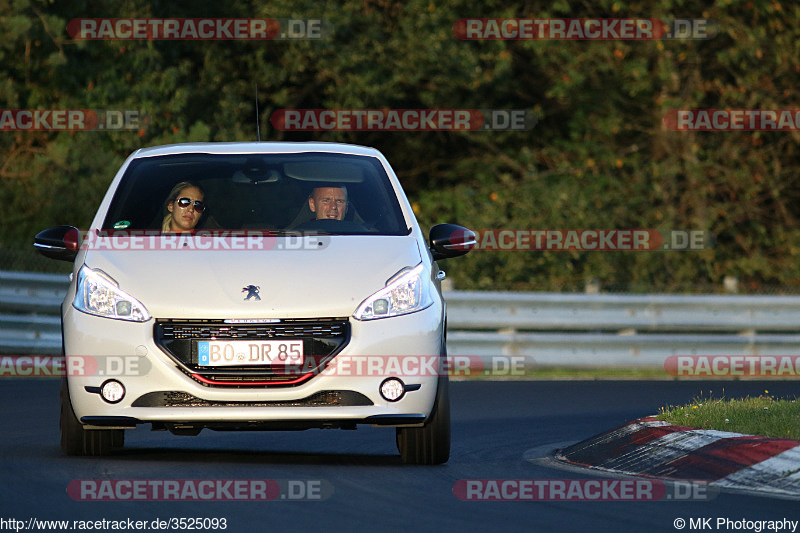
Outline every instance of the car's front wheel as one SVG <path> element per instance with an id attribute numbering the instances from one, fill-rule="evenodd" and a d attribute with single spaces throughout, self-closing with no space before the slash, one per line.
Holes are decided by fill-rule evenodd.
<path id="1" fill-rule="evenodd" d="M 99 456 L 106 455 L 114 448 L 124 446 L 124 430 L 86 430 L 75 415 L 72 407 L 66 380 L 63 378 L 61 388 L 60 434 L 61 449 L 66 455 L 75 456 Z"/>
<path id="2" fill-rule="evenodd" d="M 444 376 L 439 380 L 436 398 L 430 415 L 423 427 L 399 427 L 396 431 L 397 446 L 404 463 L 431 465 L 444 463 L 448 461 L 450 453 L 450 418 L 449 383 L 448 377 Z"/>

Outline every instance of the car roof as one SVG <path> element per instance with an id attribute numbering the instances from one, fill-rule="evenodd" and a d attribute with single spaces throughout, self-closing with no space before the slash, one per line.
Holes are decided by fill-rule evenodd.
<path id="1" fill-rule="evenodd" d="M 200 143 L 181 143 L 141 148 L 131 155 L 136 158 L 166 155 L 194 153 L 223 154 L 269 154 L 318 152 L 337 154 L 346 154 L 378 157 L 382 154 L 374 148 L 342 143 L 320 142 L 202 142 Z"/>

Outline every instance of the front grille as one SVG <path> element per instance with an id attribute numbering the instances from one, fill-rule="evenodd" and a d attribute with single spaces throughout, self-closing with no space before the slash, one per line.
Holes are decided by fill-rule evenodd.
<path id="1" fill-rule="evenodd" d="M 207 386 L 247 387 L 280 386 L 298 385 L 322 371 L 329 360 L 347 344 L 350 332 L 348 318 L 324 318 L 320 319 L 303 319 L 281 320 L 271 323 L 227 323 L 221 319 L 185 320 L 166 319 L 156 321 L 154 328 L 154 340 L 189 376 Z M 198 342 L 208 340 L 235 340 L 302 340 L 305 359 L 302 365 L 296 365 L 292 367 L 264 365 L 252 366 L 200 366 L 198 360 Z"/>
<path id="2" fill-rule="evenodd" d="M 132 407 L 319 407 L 342 406 L 370 406 L 374 404 L 363 394 L 353 391 L 321 391 L 305 398 L 292 400 L 249 402 L 233 401 L 215 401 L 198 398 L 186 392 L 172 391 L 149 392 L 133 401 Z"/>
<path id="3" fill-rule="evenodd" d="M 271 324 L 226 324 L 220 320 L 175 321 L 171 320 L 159 321 L 157 327 L 161 326 L 161 338 L 165 340 L 198 339 L 236 339 L 309 338 L 326 339 L 343 337 L 346 333 L 348 325 L 347 319 L 315 319 L 311 321 L 289 321 Z"/>

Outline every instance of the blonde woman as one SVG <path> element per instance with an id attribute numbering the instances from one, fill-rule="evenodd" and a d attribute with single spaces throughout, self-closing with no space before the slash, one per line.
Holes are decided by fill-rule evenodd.
<path id="1" fill-rule="evenodd" d="M 193 231 L 206 207 L 204 203 L 204 192 L 200 186 L 190 181 L 184 181 L 175 185 L 165 201 L 165 207 L 167 211 L 162 224 L 162 232 L 177 233 Z"/>

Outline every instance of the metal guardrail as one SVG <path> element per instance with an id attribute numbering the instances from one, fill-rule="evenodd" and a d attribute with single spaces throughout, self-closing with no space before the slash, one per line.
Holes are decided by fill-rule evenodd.
<path id="1" fill-rule="evenodd" d="M 528 365 L 555 366 L 616 366 L 661 367 L 668 356 L 676 355 L 800 355 L 800 296 L 647 295 L 472 292 L 453 291 L 445 293 L 448 306 L 448 352 L 453 355 L 467 355 L 487 358 L 498 355 L 524 357 Z M 68 276 L 0 271 L 0 354 L 58 354 L 61 346 L 59 311 L 68 283 Z"/>
<path id="2" fill-rule="evenodd" d="M 710 331 L 753 331 L 790 332 L 800 330 L 800 296 L 676 295 L 640 295 L 475 292 L 458 291 L 447 293 L 448 316 L 456 329 L 490 329 L 511 328 L 521 330 L 621 330 L 687 332 Z"/>
<path id="3" fill-rule="evenodd" d="M 60 306 L 65 296 L 69 281 L 68 275 L 44 274 L 20 272 L 0 271 L 0 354 L 59 354 L 61 349 Z"/>
<path id="4" fill-rule="evenodd" d="M 468 292 L 451 292 L 446 295 L 448 306 L 448 351 L 452 354 L 476 355 L 486 358 L 498 355 L 524 357 L 528 365 L 584 367 L 598 366 L 663 367 L 665 359 L 674 355 L 800 355 L 800 296 L 654 295 Z"/>

